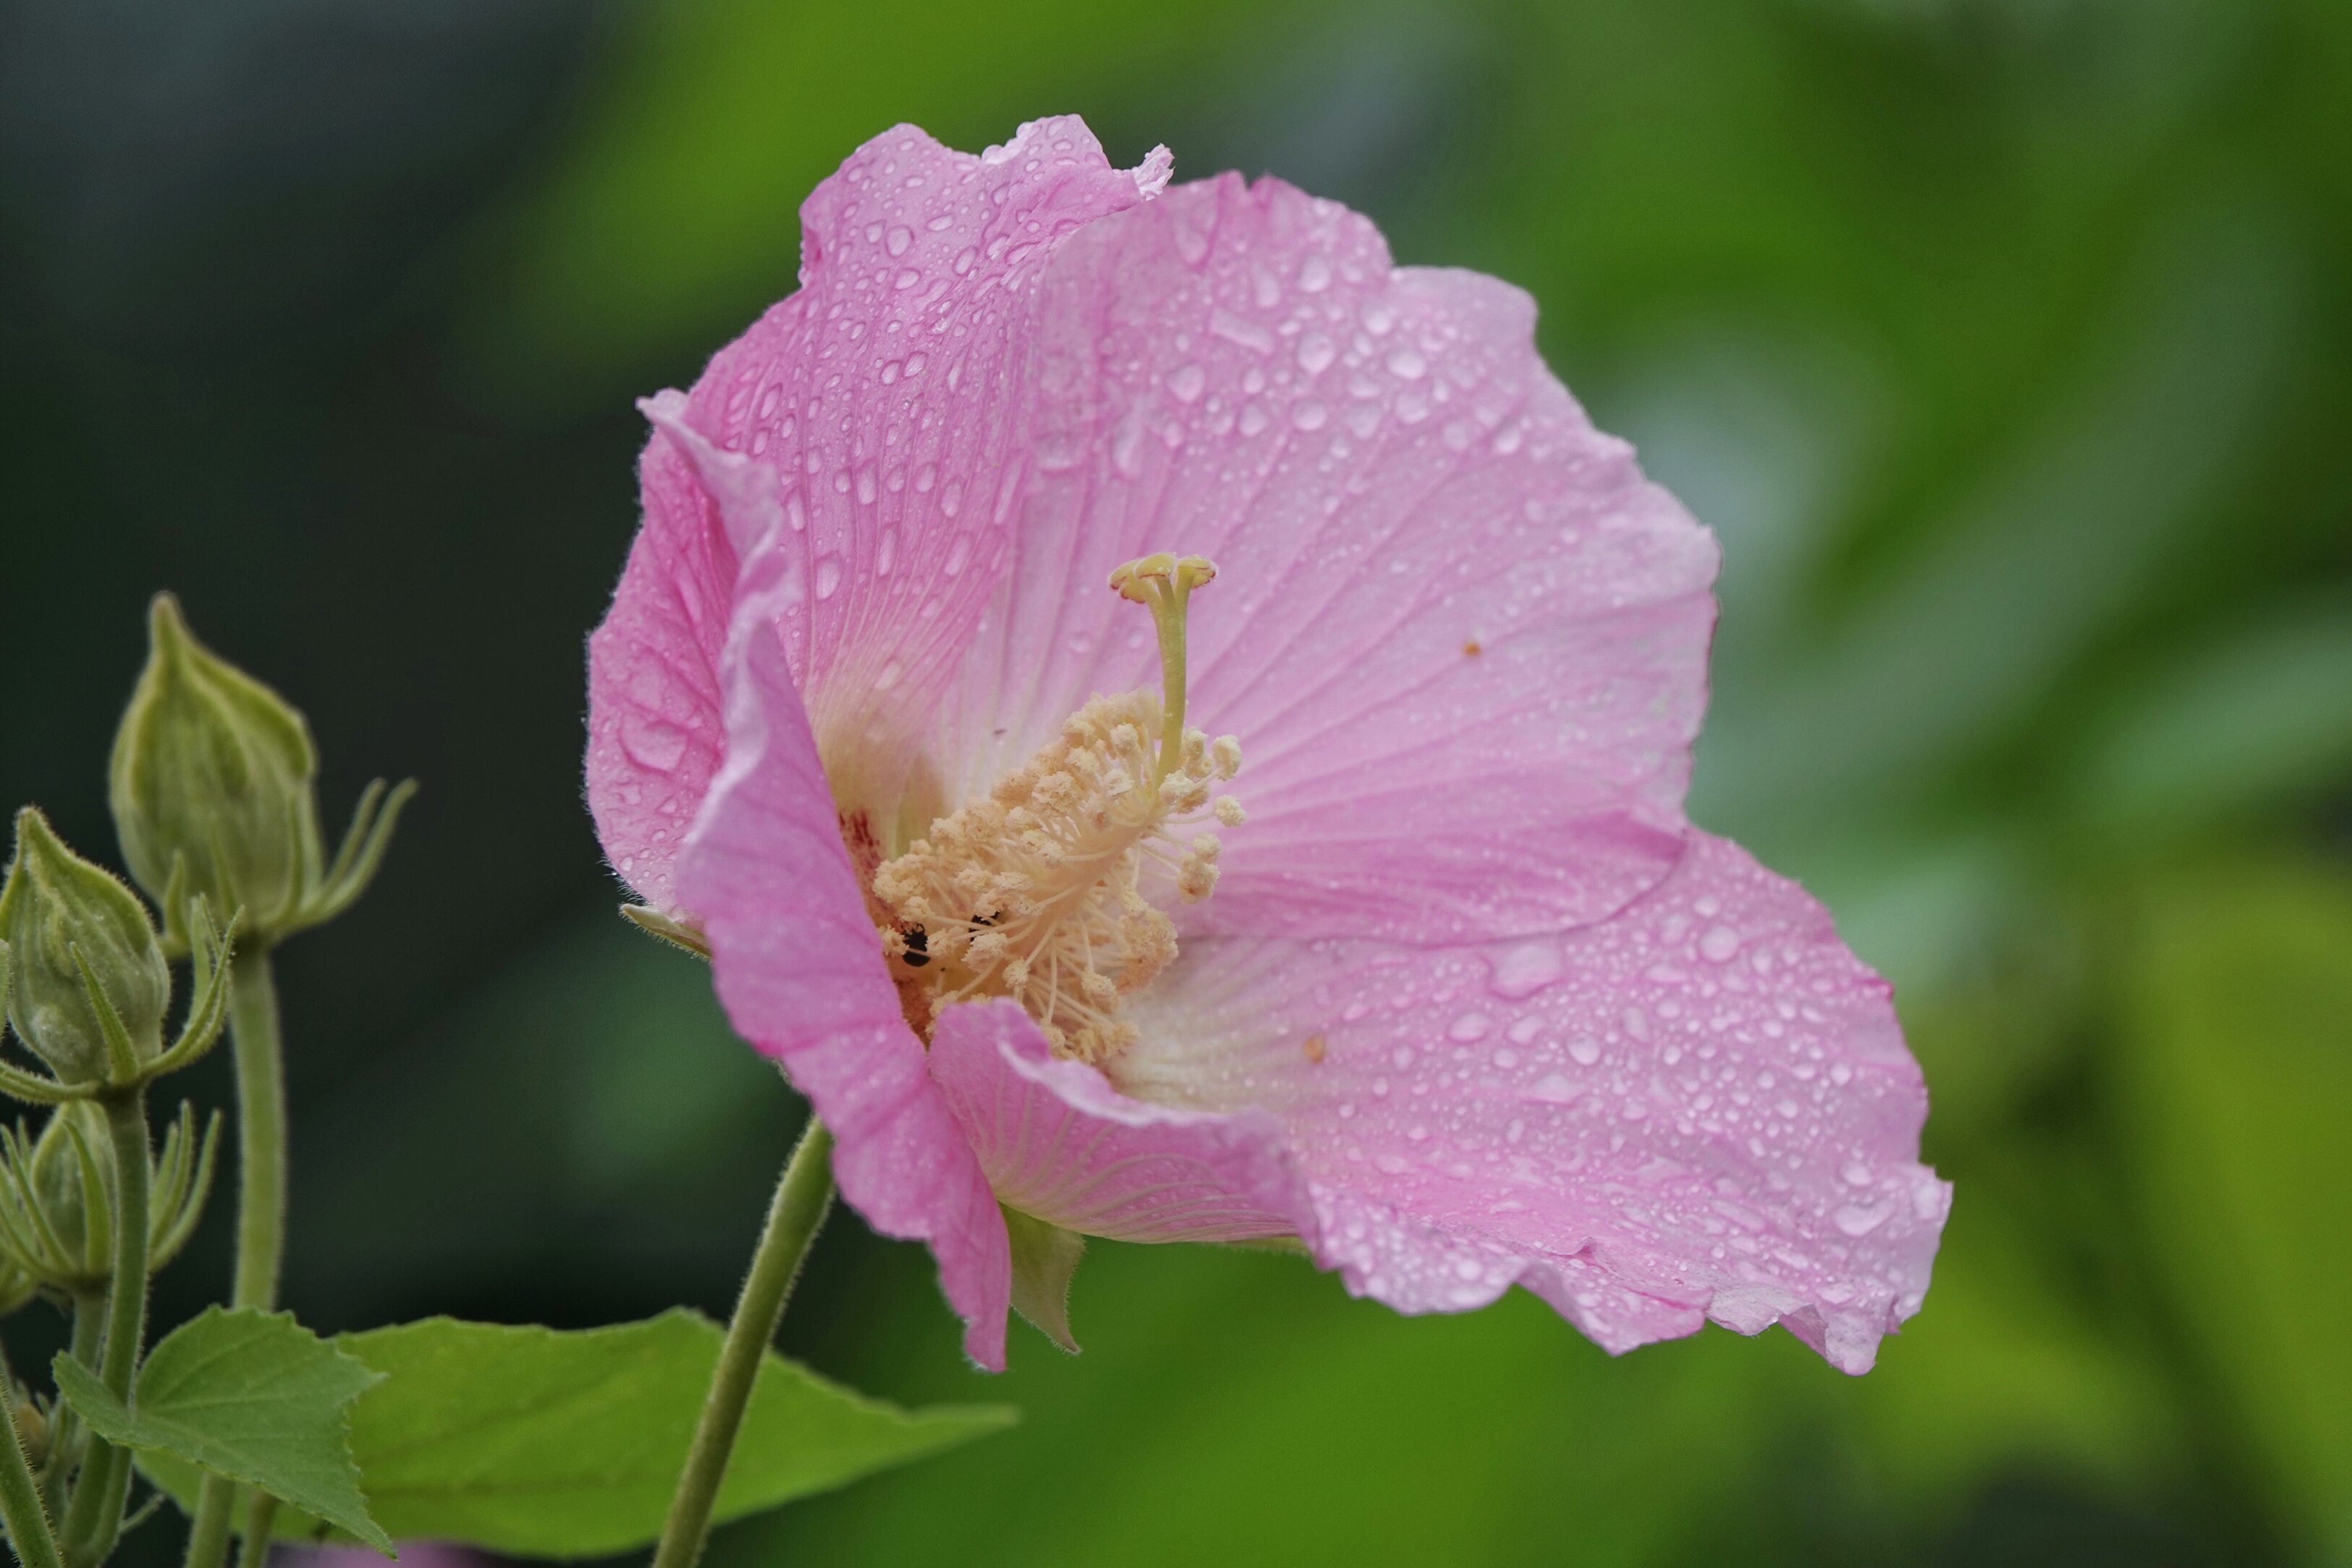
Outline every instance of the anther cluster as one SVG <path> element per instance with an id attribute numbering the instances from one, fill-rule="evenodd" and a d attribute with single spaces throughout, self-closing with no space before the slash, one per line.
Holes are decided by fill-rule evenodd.
<path id="1" fill-rule="evenodd" d="M 1162 727 L 1163 705 L 1152 693 L 1096 697 L 1066 722 L 1060 737 L 990 791 L 931 824 L 929 835 L 877 870 L 873 890 L 898 924 L 882 934 L 895 975 L 922 1005 L 908 1011 L 929 1023 L 951 1002 L 1006 995 L 1022 1002 L 1057 1054 L 1098 1062 L 1134 1040 L 1137 1030 L 1121 1016 L 1120 1000 L 1164 969 L 1178 951 L 1174 925 L 1145 895 L 1144 878 L 1166 875 L 1183 903 L 1207 898 L 1216 883 L 1221 844 L 1204 819 L 1237 826 L 1244 812 L 1230 794 L 1212 800 L 1212 781 L 1234 778 L 1241 762 L 1238 741 L 1184 730 L 1178 757 L 1156 757 L 1149 738 Z"/>

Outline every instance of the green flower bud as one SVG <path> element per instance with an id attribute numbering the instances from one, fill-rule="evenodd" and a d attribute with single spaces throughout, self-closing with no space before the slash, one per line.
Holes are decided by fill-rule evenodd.
<path id="1" fill-rule="evenodd" d="M 0 1249 L 7 1271 L 37 1285 L 80 1294 L 106 1290 L 113 1264 L 112 1229 L 118 1166 L 105 1111 L 85 1099 L 59 1105 L 29 1148 L 23 1128 L 0 1129 Z M 192 1110 L 184 1104 L 151 1166 L 149 1268 L 158 1271 L 182 1249 L 199 1219 L 212 1178 L 218 1127 L 216 1113 L 201 1138 L 196 1134 Z"/>
<path id="2" fill-rule="evenodd" d="M 203 894 L 219 917 L 242 908 L 247 938 L 268 942 L 300 925 L 302 906 L 318 882 L 322 857 L 315 805 L 316 753 L 303 716 L 272 691 L 214 654 L 193 637 L 173 596 L 160 593 L 151 606 L 151 653 L 118 732 L 110 768 L 110 799 L 124 859 L 132 875 L 163 907 L 168 945 L 175 954 L 186 947 L 185 900 Z"/>
<path id="3" fill-rule="evenodd" d="M 55 1244 L 57 1257 L 38 1260 L 37 1271 L 50 1283 L 69 1288 L 103 1288 L 110 1274 L 116 1166 L 111 1134 L 103 1111 L 89 1101 L 62 1103 L 55 1110 L 32 1149 L 26 1187 Z M 99 1189 L 94 1198 L 90 1189 L 93 1178 Z"/>
<path id="4" fill-rule="evenodd" d="M 37 1281 L 12 1262 L 0 1258 L 0 1319 L 10 1315 L 32 1300 L 37 1292 Z"/>
<path id="5" fill-rule="evenodd" d="M 26 807 L 17 814 L 16 852 L 0 894 L 0 937 L 10 948 L 6 1017 L 22 1040 L 68 1086 L 120 1078 L 114 1051 L 126 1050 L 136 1068 L 163 1055 L 162 1028 L 171 992 L 170 972 L 144 904 L 111 873 L 75 854 L 57 837 L 37 808 Z M 110 1029 L 120 1029 L 122 1038 L 110 1048 Z"/>

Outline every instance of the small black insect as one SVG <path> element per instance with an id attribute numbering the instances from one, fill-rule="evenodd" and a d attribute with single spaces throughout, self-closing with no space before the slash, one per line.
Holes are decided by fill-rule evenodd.
<path id="1" fill-rule="evenodd" d="M 930 960 L 928 951 L 928 936 L 926 929 L 919 925 L 902 929 L 905 949 L 901 958 L 911 967 L 926 967 Z"/>

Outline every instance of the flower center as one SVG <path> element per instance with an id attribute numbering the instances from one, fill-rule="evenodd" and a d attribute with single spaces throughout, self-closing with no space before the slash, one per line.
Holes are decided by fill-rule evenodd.
<path id="1" fill-rule="evenodd" d="M 968 801 L 874 874 L 873 893 L 894 921 L 882 936 L 911 1020 L 926 1033 L 950 1003 L 1001 995 L 1021 1001 L 1057 1054 L 1098 1062 L 1133 1040 L 1137 1030 L 1121 1014 L 1121 1000 L 1163 970 L 1178 951 L 1173 922 L 1145 895 L 1147 880 L 1166 879 L 1185 904 L 1207 898 L 1216 883 L 1221 842 L 1212 831 L 1189 832 L 1210 816 L 1231 827 L 1244 818 L 1232 795 L 1212 799 L 1211 779 L 1231 779 L 1241 766 L 1238 741 L 1185 729 L 1185 629 L 1189 593 L 1216 575 L 1206 559 L 1161 554 L 1124 564 L 1112 574 L 1110 587 L 1151 610 L 1158 626 L 1163 691 L 1095 697 L 1065 723 L 1060 737 L 983 796 Z"/>

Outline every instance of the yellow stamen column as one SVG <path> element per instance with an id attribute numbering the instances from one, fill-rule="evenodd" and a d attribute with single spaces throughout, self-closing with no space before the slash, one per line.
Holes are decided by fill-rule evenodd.
<path id="1" fill-rule="evenodd" d="M 1155 782 L 1164 781 L 1182 758 L 1186 695 L 1186 631 L 1188 594 L 1194 589 L 1214 580 L 1218 569 L 1205 558 L 1161 552 L 1120 565 L 1110 574 L 1109 586 L 1125 598 L 1150 608 L 1157 626 L 1163 680 L 1162 725 Z"/>

